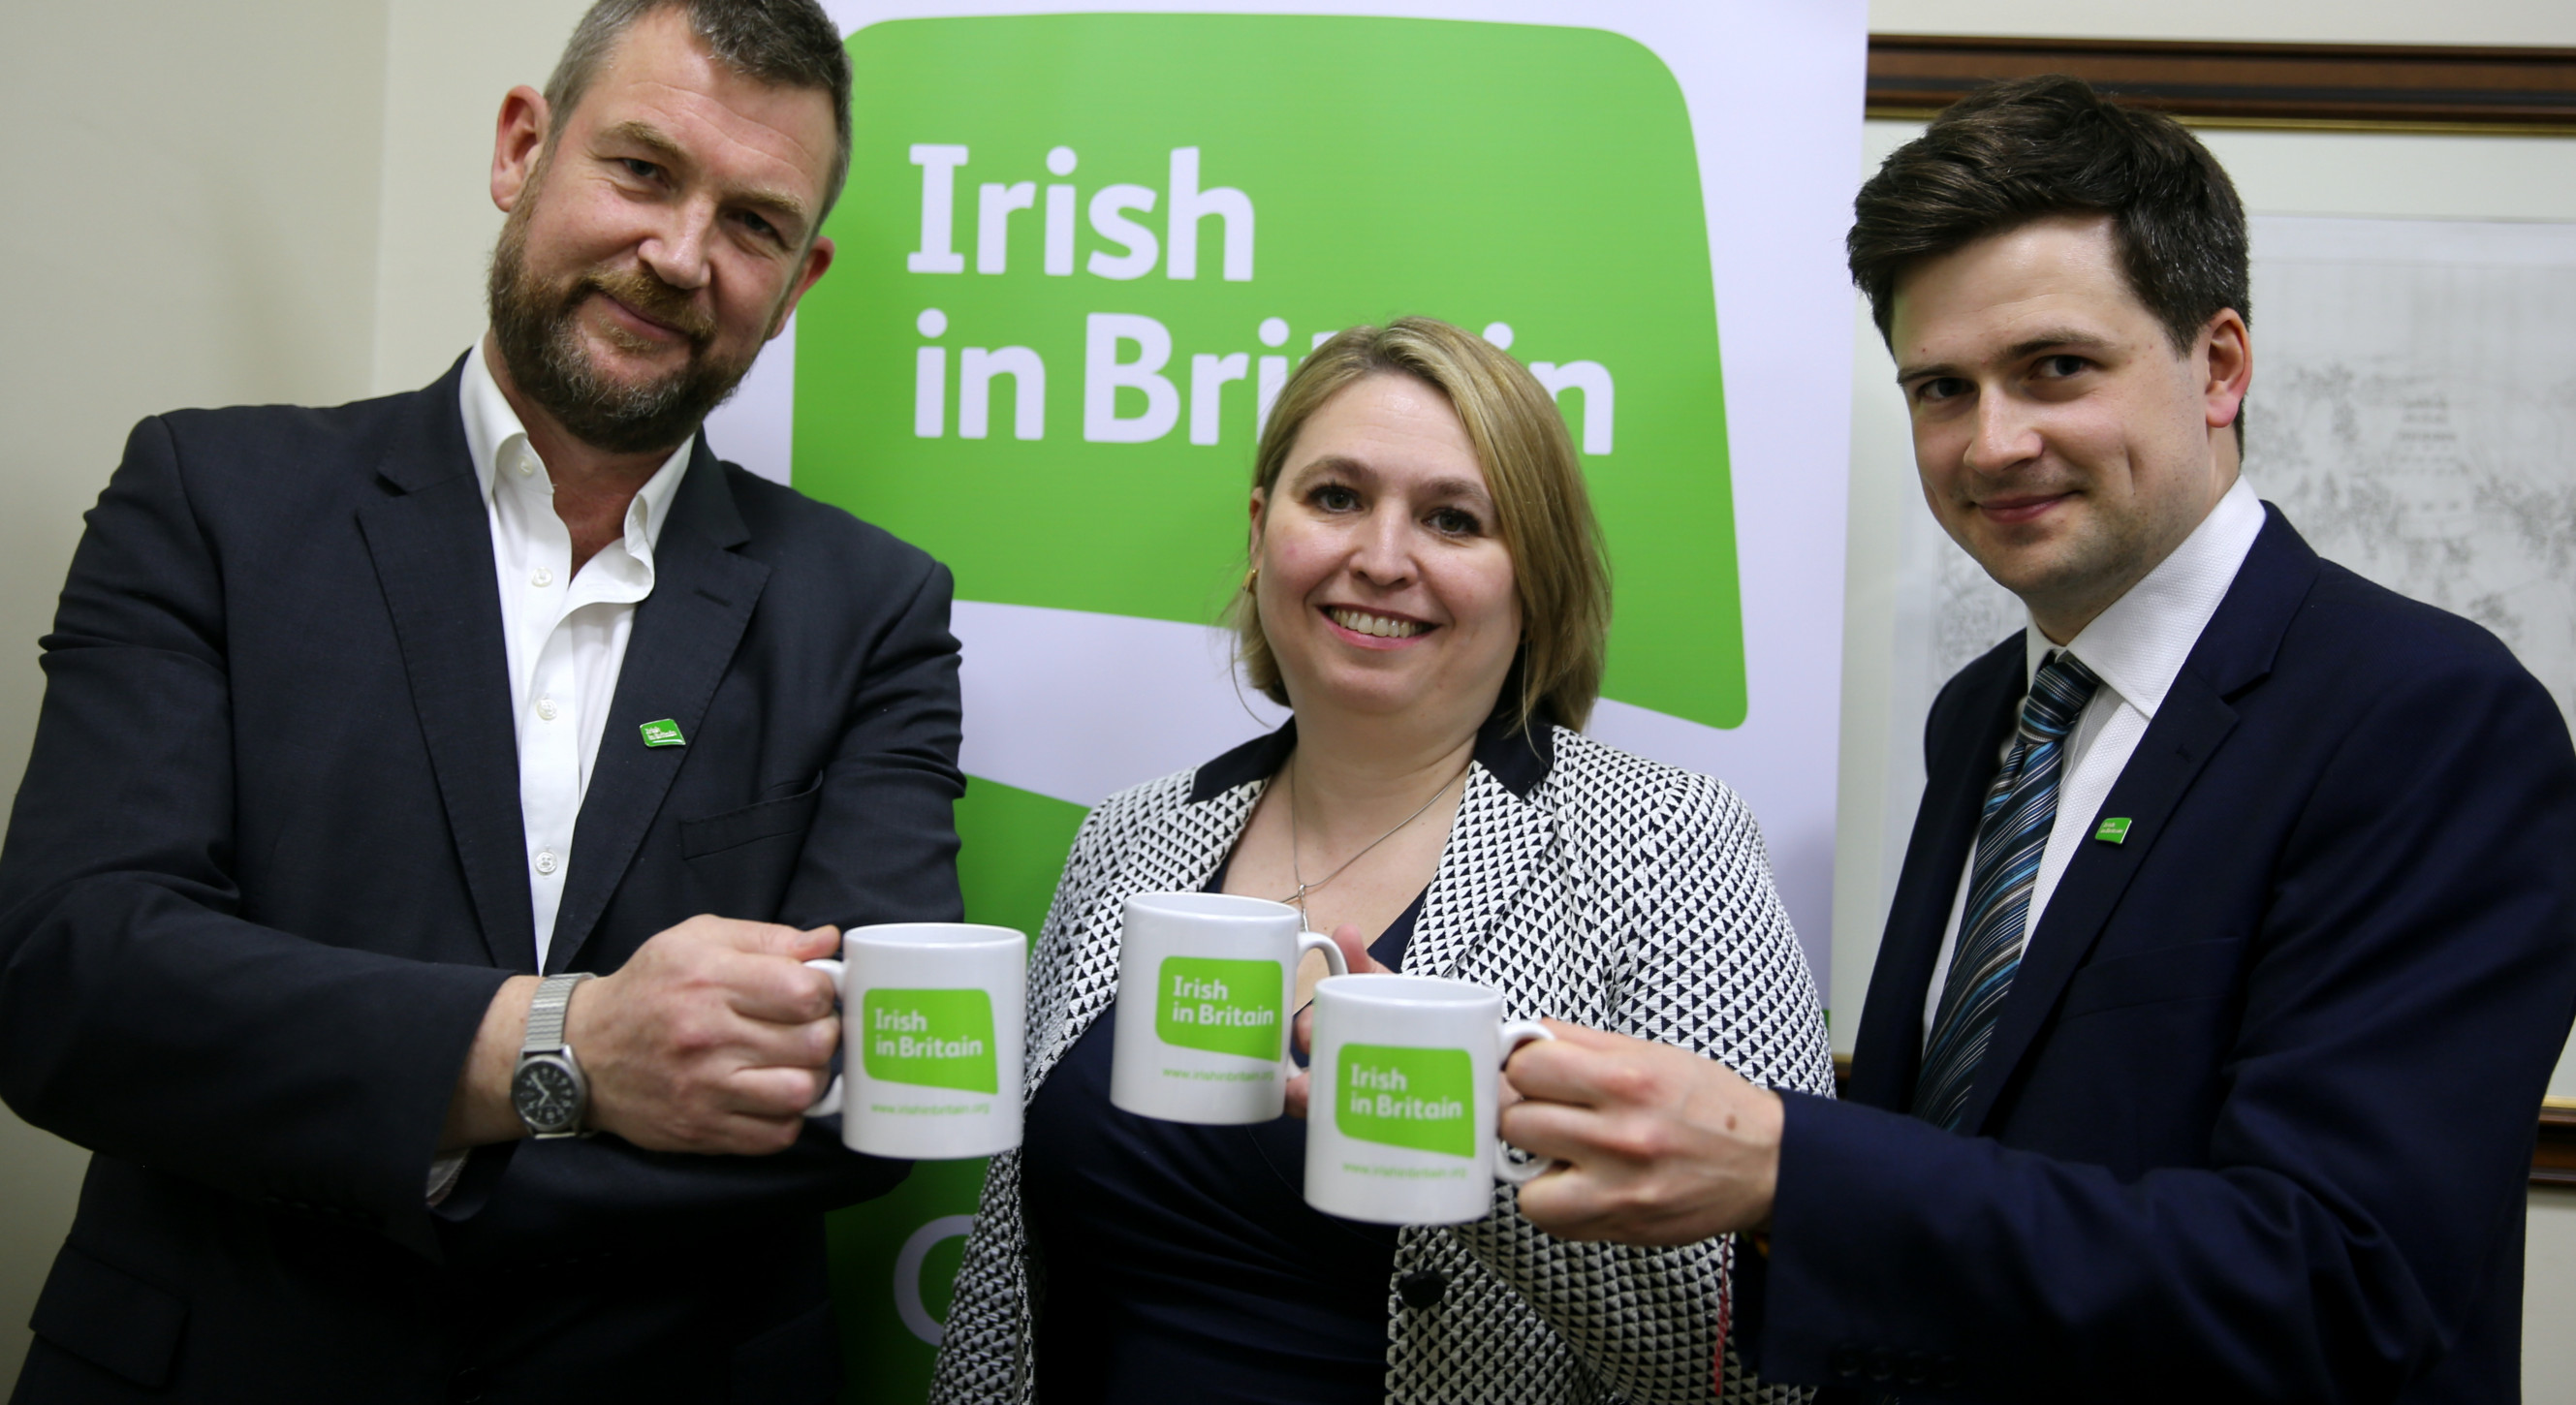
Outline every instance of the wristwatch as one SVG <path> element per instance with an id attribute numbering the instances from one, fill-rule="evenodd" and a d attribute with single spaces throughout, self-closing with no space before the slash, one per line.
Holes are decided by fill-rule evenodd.
<path id="1" fill-rule="evenodd" d="M 593 978 L 590 973 L 565 973 L 543 978 L 535 992 L 526 1023 L 526 1033 L 510 1085 L 513 1106 L 534 1139 L 549 1139 L 590 1135 L 582 1125 L 587 1109 L 588 1084 L 571 1047 L 565 1042 L 564 1031 L 569 1000 L 576 986 Z"/>

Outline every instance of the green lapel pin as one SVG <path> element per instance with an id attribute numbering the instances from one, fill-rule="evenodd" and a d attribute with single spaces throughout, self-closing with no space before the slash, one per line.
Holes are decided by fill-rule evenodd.
<path id="1" fill-rule="evenodd" d="M 2124 844 L 2132 821 L 2126 817 L 2104 818 L 2093 837 L 2097 841 L 2118 845 Z"/>
<path id="2" fill-rule="evenodd" d="M 682 732 L 675 720 L 666 718 L 641 724 L 639 729 L 644 744 L 648 747 L 686 746 Z"/>

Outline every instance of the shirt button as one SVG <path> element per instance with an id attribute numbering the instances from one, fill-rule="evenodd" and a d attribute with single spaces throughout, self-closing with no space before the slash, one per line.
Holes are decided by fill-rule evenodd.
<path id="1" fill-rule="evenodd" d="M 550 876 L 555 873 L 559 866 L 559 858 L 551 849 L 538 851 L 533 864 L 538 874 Z"/>
<path id="2" fill-rule="evenodd" d="M 549 697 L 540 697 L 536 707 L 536 711 L 541 720 L 552 721 L 558 716 L 557 704 Z"/>
<path id="3" fill-rule="evenodd" d="M 554 578 L 550 568 L 540 566 L 533 571 L 529 579 L 532 586 L 539 588 L 543 588 L 551 585 Z"/>

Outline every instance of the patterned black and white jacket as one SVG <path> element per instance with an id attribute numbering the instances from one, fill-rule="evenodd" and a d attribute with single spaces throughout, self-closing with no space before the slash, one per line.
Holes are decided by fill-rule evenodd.
<path id="1" fill-rule="evenodd" d="M 1513 734 L 1491 723 L 1479 740 L 1455 823 L 1402 962 L 1405 971 L 1476 981 L 1502 992 L 1506 1017 L 1550 1016 L 1690 1048 L 1765 1084 L 1830 1095 L 1832 1066 L 1815 988 L 1774 885 L 1754 816 L 1721 782 L 1630 755 L 1560 727 Z M 1389 1286 L 1389 1401 L 1420 1404 L 1707 1401 L 1712 1395 L 1732 1244 L 1727 1239 L 1662 1250 L 1557 1241 L 1519 1216 L 1511 1188 L 1498 1185 L 1491 1214 L 1469 1225 L 1403 1229 Z M 1031 1094 L 1116 994 L 1124 900 L 1141 892 L 1199 889 L 1217 871 L 1293 744 L 1293 724 L 1198 768 L 1145 783 L 1103 801 L 1080 828 L 1031 962 L 1025 1094 Z M 1034 1398 L 1033 1313 L 1044 1290 L 1023 1229 L 1019 1152 L 993 1159 L 946 1323 L 930 1400 L 936 1405 L 1023 1405 Z M 1727 1349 L 1725 1398 L 1796 1403 L 1806 1392 L 1756 1382 Z M 1410 1308 L 1394 1284 L 1427 1272 L 1446 1282 L 1435 1304 Z"/>

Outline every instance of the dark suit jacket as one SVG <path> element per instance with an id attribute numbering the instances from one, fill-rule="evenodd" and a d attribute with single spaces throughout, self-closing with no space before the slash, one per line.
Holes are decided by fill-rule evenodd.
<path id="1" fill-rule="evenodd" d="M 2132 819 L 2125 844 L 2086 840 L 2043 913 L 2003 1008 L 1958 1136 L 1903 1115 L 1919 1063 L 1924 999 L 1980 805 L 2026 686 L 2018 636 L 1969 666 L 1942 691 L 1927 725 L 1928 781 L 1868 996 L 1846 1105 L 1790 1095 L 1769 1260 L 1748 1274 L 1743 1337 L 1769 1379 L 1929 1398 L 2049 1401 L 2503 1401 L 2518 1398 L 2524 1192 L 2540 1099 L 2576 1008 L 2576 756 L 2554 702 L 2489 633 L 2320 561 L 2275 510 L 2102 809 Z"/>
<path id="2" fill-rule="evenodd" d="M 497 986 L 535 961 L 510 697 L 489 527 L 464 438 L 454 370 L 427 390 L 331 409 L 267 408 L 175 413 L 142 422 L 86 526 L 45 651 L 48 692 L 0 863 L 0 1093 L 21 1116 L 94 1151 L 77 1218 L 40 1300 L 19 1400 L 333 1400 L 829 1398 L 838 1383 L 820 1213 L 883 1192 L 905 1168 L 847 1153 L 827 1125 L 772 1159 L 648 1154 L 611 1137 L 484 1148 L 438 1212 L 424 1204 L 425 1179 L 456 1075 Z M 718 461 L 700 440 L 669 510 L 580 818 L 549 969 L 612 972 L 655 932 L 700 912 L 802 925 L 956 918 L 957 665 L 946 570 L 879 530 Z M 674 718 L 687 745 L 645 748 L 638 725 Z"/>

